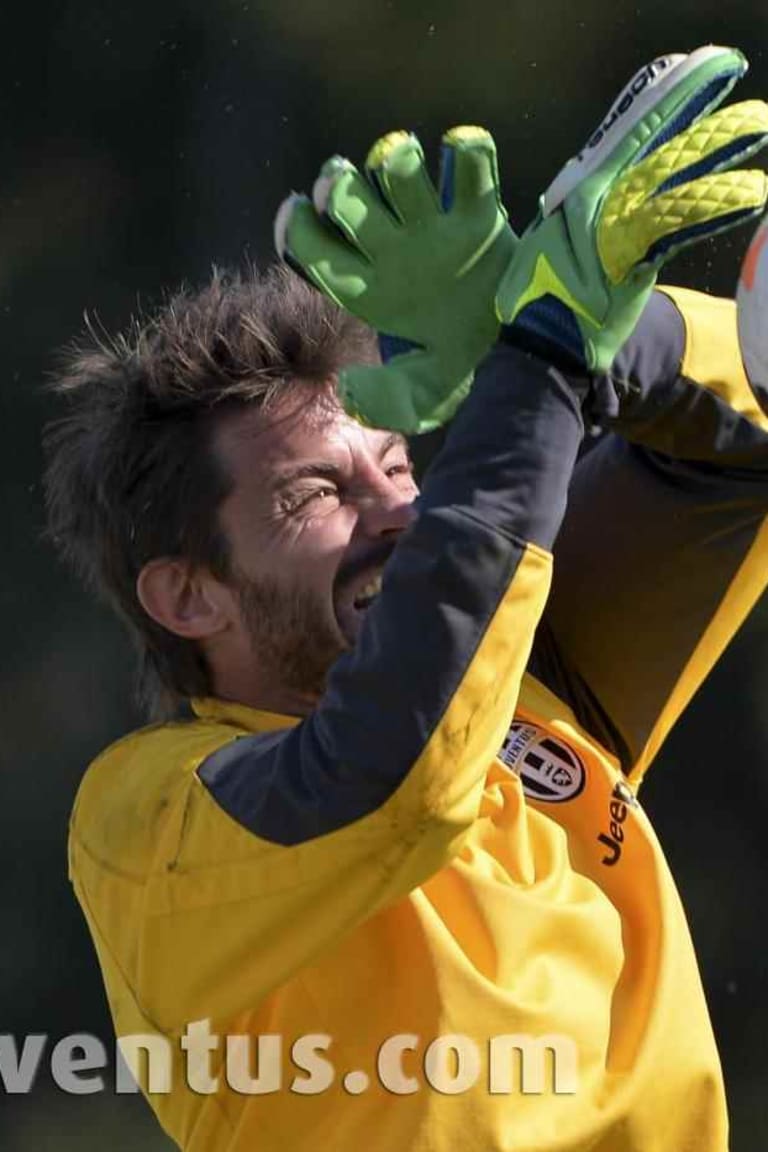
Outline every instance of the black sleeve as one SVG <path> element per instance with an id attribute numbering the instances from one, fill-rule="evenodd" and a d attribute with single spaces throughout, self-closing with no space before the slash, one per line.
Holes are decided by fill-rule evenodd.
<path id="1" fill-rule="evenodd" d="M 508 346 L 499 345 L 479 370 L 473 391 L 458 415 L 424 485 L 415 522 L 398 543 L 385 570 L 381 594 L 369 610 L 356 647 L 333 666 L 324 697 L 308 719 L 290 731 L 244 739 L 208 759 L 198 774 L 220 806 L 262 839 L 293 845 L 341 829 L 381 808 L 409 775 L 415 774 L 413 821 L 424 820 L 419 803 L 432 804 L 446 778 L 463 779 L 465 793 L 482 779 L 512 717 L 521 678 L 548 591 L 550 553 L 565 510 L 567 491 L 583 430 L 578 402 L 559 372 Z"/>

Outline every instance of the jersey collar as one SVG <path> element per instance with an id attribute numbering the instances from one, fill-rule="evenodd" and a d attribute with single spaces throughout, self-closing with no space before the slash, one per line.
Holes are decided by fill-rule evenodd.
<path id="1" fill-rule="evenodd" d="M 255 732 L 261 732 L 296 726 L 301 720 L 297 717 L 256 709 L 244 704 L 213 697 L 195 697 L 190 700 L 191 707 L 197 717 L 203 720 L 234 725 Z"/>

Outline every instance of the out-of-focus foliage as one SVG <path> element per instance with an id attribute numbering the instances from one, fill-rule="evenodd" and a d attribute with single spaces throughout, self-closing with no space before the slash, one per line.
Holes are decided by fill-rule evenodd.
<path id="1" fill-rule="evenodd" d="M 338 150 L 360 160 L 374 137 L 394 127 L 415 128 L 431 153 L 443 128 L 476 121 L 491 128 L 499 145 L 505 200 L 518 227 L 534 212 L 537 193 L 593 127 L 620 84 L 649 57 L 711 41 L 742 46 L 754 64 L 739 99 L 768 92 L 768 8 L 759 0 L 708 2 L 561 0 L 522 3 L 505 0 L 333 0 L 252 0 L 98 3 L 88 0 L 7 7 L 0 44 L 0 414 L 3 530 L 0 600 L 4 623 L 4 656 L 0 663 L 0 892 L 0 1032 L 95 1033 L 112 1043 L 95 957 L 67 883 L 65 849 L 67 816 L 84 765 L 102 746 L 140 721 L 131 702 L 131 652 L 107 610 L 93 603 L 56 564 L 42 531 L 40 430 L 59 409 L 42 385 L 55 364 L 54 351 L 79 333 L 85 309 L 111 331 L 180 280 L 201 281 L 213 264 L 271 260 L 271 224 L 275 206 L 290 188 L 308 188 L 323 158 Z M 768 615 L 762 606 L 682 722 L 647 784 L 646 797 L 686 899 L 722 1052 L 733 1115 L 733 1152 L 749 1152 L 768 1144 L 764 1090 L 768 1069 L 764 1037 L 768 1013 L 766 927 L 760 904 L 766 869 L 764 824 L 768 815 Z M 67 1097 L 44 1083 L 33 1095 L 0 1099 L 0 1146 L 7 1152 L 158 1151 L 169 1146 L 142 1103 L 133 1097 Z M 672 275 L 694 286 L 730 292 L 748 235 L 725 238 L 673 265 Z"/>

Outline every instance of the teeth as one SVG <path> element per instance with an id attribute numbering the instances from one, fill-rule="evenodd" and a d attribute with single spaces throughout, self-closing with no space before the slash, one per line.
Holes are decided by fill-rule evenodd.
<path id="1" fill-rule="evenodd" d="M 358 591 L 355 597 L 355 605 L 362 601 L 367 601 L 372 599 L 381 592 L 382 580 L 381 573 L 373 578 L 363 587 Z"/>

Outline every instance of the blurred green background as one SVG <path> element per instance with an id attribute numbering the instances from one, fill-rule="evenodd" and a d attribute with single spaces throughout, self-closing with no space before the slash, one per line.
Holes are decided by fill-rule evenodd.
<path id="1" fill-rule="evenodd" d="M 3 547 L 0 586 L 5 635 L 0 697 L 0 1034 L 93 1032 L 111 1047 L 112 1035 L 94 954 L 66 878 L 66 825 L 74 793 L 86 763 L 105 744 L 141 720 L 132 705 L 132 655 L 115 622 L 62 572 L 42 534 L 40 428 L 58 409 L 42 389 L 58 349 L 81 330 L 84 309 L 112 331 L 171 285 L 205 280 L 211 265 L 270 261 L 273 210 L 289 189 L 308 189 L 322 160 L 338 149 L 360 160 L 376 135 L 395 127 L 413 128 L 434 151 L 444 127 L 467 121 L 489 125 L 499 144 L 505 198 L 514 221 L 524 225 L 541 190 L 565 158 L 579 147 L 622 83 L 648 58 L 712 41 L 741 46 L 754 65 L 738 98 L 768 94 L 768 10 L 764 1 L 620 0 L 392 0 L 381 2 L 139 0 L 126 4 L 53 1 L 4 7 L 0 45 L 0 306 Z M 768 1148 L 768 992 L 765 819 L 768 814 L 768 604 L 762 604 L 679 726 L 645 787 L 645 799 L 670 857 L 687 906 L 726 1073 L 735 1152 Z M 0 1094 L 0 1147 L 6 1152 L 156 1152 L 170 1147 L 139 1097 L 65 1096 L 43 1078 L 30 1096 Z M 671 279 L 730 295 L 749 232 L 721 240 L 674 264 Z"/>

